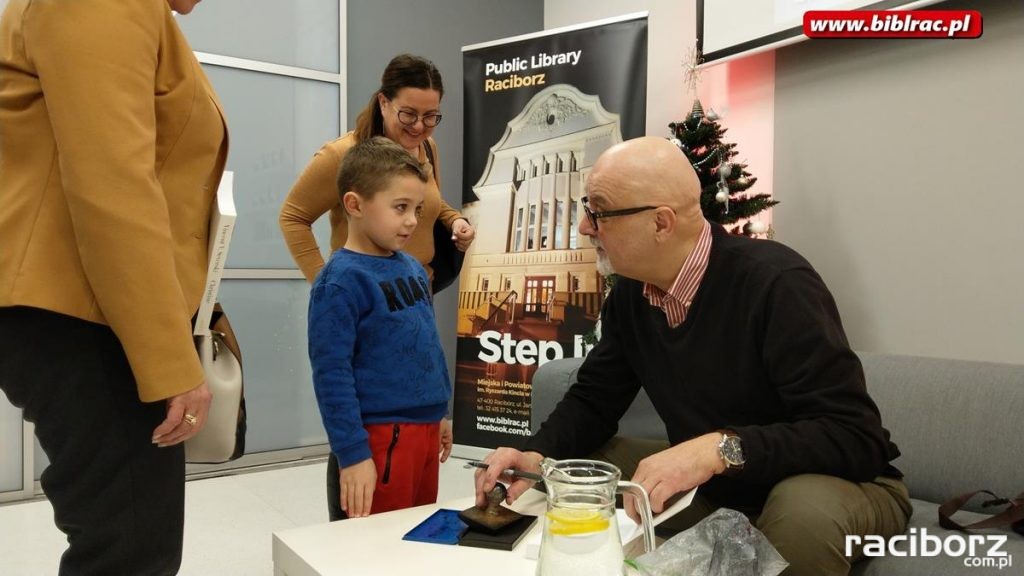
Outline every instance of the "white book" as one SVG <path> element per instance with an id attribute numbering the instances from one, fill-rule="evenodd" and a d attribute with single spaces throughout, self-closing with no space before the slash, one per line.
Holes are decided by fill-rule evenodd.
<path id="1" fill-rule="evenodd" d="M 210 322 L 217 297 L 226 261 L 237 214 L 233 197 L 233 171 L 225 171 L 220 182 L 210 220 L 207 275 L 203 293 L 197 315 L 194 331 L 195 336 L 209 335 L 210 330 Z"/>

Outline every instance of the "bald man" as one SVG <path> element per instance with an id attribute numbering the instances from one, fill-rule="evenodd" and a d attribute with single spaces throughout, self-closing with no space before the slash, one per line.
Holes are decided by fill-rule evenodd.
<path id="1" fill-rule="evenodd" d="M 596 162 L 588 180 L 580 230 L 597 248 L 599 270 L 621 275 L 602 311 L 602 338 L 580 366 L 578 380 L 522 451 L 501 447 L 484 459 L 491 467 L 477 472 L 476 485 L 479 502 L 507 467 L 538 471 L 541 460 L 598 455 L 617 464 L 650 494 L 653 511 L 659 512 L 670 497 L 699 486 L 698 497 L 680 517 L 683 529 L 722 506 L 742 511 L 752 519 L 790 564 L 787 575 L 845 575 L 861 551 L 845 554 L 845 536 L 903 534 L 912 509 L 899 472 L 889 463 L 900 454 L 882 426 L 879 411 L 867 393 L 860 361 L 849 347 L 834 300 L 818 274 L 803 257 L 779 243 L 731 235 L 702 217 L 698 178 L 684 155 L 666 139 L 648 137 L 628 141 L 608 149 Z M 632 442 L 614 437 L 618 421 L 643 386 L 665 424 L 669 443 Z M 532 483 L 519 478 L 508 486 L 510 503 Z"/>

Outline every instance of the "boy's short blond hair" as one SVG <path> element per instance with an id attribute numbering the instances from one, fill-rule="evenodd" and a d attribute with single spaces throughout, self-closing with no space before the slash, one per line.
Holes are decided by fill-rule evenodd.
<path id="1" fill-rule="evenodd" d="M 339 197 L 350 191 L 365 199 L 370 199 L 378 192 L 388 186 L 390 179 L 396 176 L 407 175 L 414 176 L 425 184 L 428 180 L 428 173 L 422 164 L 398 144 L 385 137 L 377 136 L 358 143 L 347 152 L 340 167 L 337 182 Z"/>

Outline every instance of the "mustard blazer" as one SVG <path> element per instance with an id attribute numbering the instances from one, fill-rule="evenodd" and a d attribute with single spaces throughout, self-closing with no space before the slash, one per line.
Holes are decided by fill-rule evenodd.
<path id="1" fill-rule="evenodd" d="M 150 403 L 197 387 L 204 377 L 191 336 L 191 319 L 200 302 L 207 264 L 207 236 L 212 203 L 226 159 L 227 133 L 219 102 L 164 0 L 10 0 L 0 22 L 0 307 L 27 305 L 110 326 L 123 346 L 136 380 L 140 399 Z"/>

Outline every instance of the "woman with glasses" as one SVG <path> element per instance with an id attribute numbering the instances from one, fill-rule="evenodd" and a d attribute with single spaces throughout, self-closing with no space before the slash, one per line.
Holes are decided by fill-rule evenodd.
<path id="1" fill-rule="evenodd" d="M 440 104 L 444 91 L 440 73 L 432 62 L 414 55 L 402 54 L 393 58 L 383 73 L 380 86 L 357 118 L 356 129 L 324 145 L 315 155 L 293 186 L 282 206 L 279 221 L 285 240 L 294 259 L 308 281 L 312 282 L 324 264 L 324 258 L 312 231 L 312 223 L 328 212 L 331 225 L 331 252 L 344 246 L 347 235 L 347 221 L 337 193 L 336 180 L 342 159 L 357 142 L 376 136 L 384 136 L 399 144 L 422 163 L 429 164 L 432 174 L 419 223 L 405 250 L 426 267 L 429 276 L 433 279 L 433 271 L 430 266 L 435 254 L 433 227 L 438 219 L 451 233 L 452 240 L 460 251 L 466 251 L 475 236 L 475 230 L 461 214 L 446 203 L 440 193 L 440 170 L 437 148 L 431 136 L 441 119 Z"/>
<path id="2" fill-rule="evenodd" d="M 356 129 L 324 145 L 315 155 L 293 186 L 282 206 L 279 221 L 285 240 L 294 259 L 308 281 L 312 282 L 324 265 L 323 256 L 312 232 L 312 223 L 328 212 L 331 225 L 331 251 L 341 248 L 347 240 L 347 221 L 337 190 L 336 180 L 343 157 L 357 143 L 376 136 L 384 136 L 397 143 L 428 168 L 431 173 L 419 222 L 405 250 L 425 267 L 429 277 L 435 279 L 431 264 L 436 254 L 452 247 L 435 245 L 434 223 L 440 223 L 446 229 L 445 240 L 453 242 L 456 249 L 465 252 L 474 239 L 475 230 L 461 214 L 446 203 L 440 193 L 439 161 L 436 145 L 430 137 L 441 120 L 440 105 L 444 90 L 440 73 L 432 62 L 414 55 L 402 54 L 393 58 L 383 73 L 380 86 L 357 118 Z M 339 467 L 332 453 L 328 462 L 328 507 L 331 521 L 346 518 L 340 507 Z M 444 418 L 441 424 L 440 460 L 445 462 L 452 448 L 451 422 Z"/>

